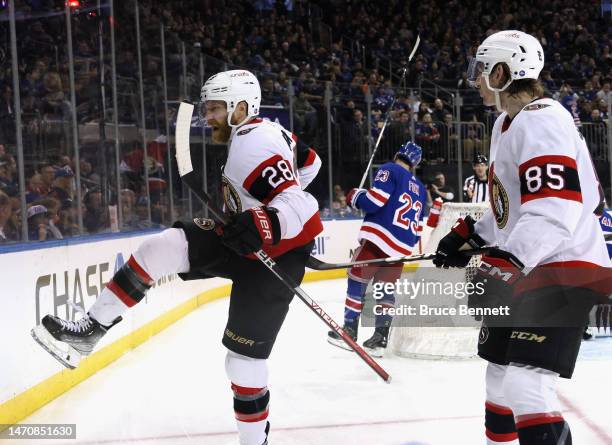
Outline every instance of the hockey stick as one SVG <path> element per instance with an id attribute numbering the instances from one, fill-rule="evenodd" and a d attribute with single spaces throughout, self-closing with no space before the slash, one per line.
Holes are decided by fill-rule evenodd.
<path id="1" fill-rule="evenodd" d="M 404 263 L 411 262 L 433 260 L 436 256 L 435 252 L 432 254 L 425 254 L 406 256 L 400 256 L 348 262 L 338 263 L 328 263 L 320 260 L 310 255 L 306 266 L 314 270 L 330 270 L 348 268 L 355 266 L 362 266 L 385 263 Z M 483 247 L 480 248 L 462 251 L 463 254 L 470 256 L 488 254 L 490 247 Z M 612 233 L 604 234 L 604 239 L 607 241 L 612 241 Z"/>
<path id="2" fill-rule="evenodd" d="M 385 263 L 400 263 L 433 260 L 436 256 L 436 254 L 420 254 L 422 255 L 403 256 L 383 258 L 379 258 L 367 260 L 339 263 L 326 263 L 312 256 L 311 256 L 307 262 L 307 267 L 316 270 L 329 270 L 347 268 L 355 266 L 362 266 Z M 466 255 L 480 255 L 488 253 L 489 247 L 462 251 Z"/>
<path id="3" fill-rule="evenodd" d="M 192 167 L 189 143 L 190 127 L 194 106 L 183 101 L 179 107 L 176 126 L 176 155 L 179 172 L 182 180 L 192 191 L 208 208 L 215 217 L 222 223 L 228 223 L 226 215 L 213 203 L 211 197 L 201 188 L 202 178 Z M 320 307 L 318 303 L 309 296 L 289 275 L 285 273 L 265 251 L 259 250 L 254 254 L 285 286 L 295 294 L 331 329 L 335 331 L 354 352 L 375 372 L 387 383 L 391 383 L 391 376 L 369 355 Z"/>
<path id="4" fill-rule="evenodd" d="M 397 98 L 396 94 L 389 108 L 382 127 L 377 139 L 374 149 L 370 158 L 366 169 L 363 175 L 358 188 L 363 188 L 374 158 L 377 151 L 390 117 Z M 411 53 L 408 59 L 408 63 L 411 61 L 419 45 L 420 41 L 420 35 L 418 35 Z M 403 67 L 401 78 L 399 83 L 401 84 L 402 80 L 404 79 L 407 72 L 407 68 Z"/>

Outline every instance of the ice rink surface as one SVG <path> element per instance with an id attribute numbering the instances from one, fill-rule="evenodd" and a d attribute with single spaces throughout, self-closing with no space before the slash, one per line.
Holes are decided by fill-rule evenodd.
<path id="1" fill-rule="evenodd" d="M 271 445 L 463 445 L 484 444 L 484 361 L 478 359 L 463 361 L 431 361 L 400 358 L 389 353 L 380 362 L 394 378 L 390 385 L 385 384 L 353 354 L 331 346 L 326 342 L 327 328 L 296 297 L 269 362 L 271 401 Z M 131 444 L 214 445 L 237 444 L 230 387 L 224 372 L 225 351 L 220 342 L 226 319 L 228 299 L 205 305 L 27 418 L 23 423 L 73 423 L 77 425 L 77 441 L 37 441 L 46 444 Z M 575 444 L 612 444 L 611 376 L 612 372 L 612 338 L 603 338 L 584 343 L 573 379 L 560 381 L 560 393 L 564 416 L 570 423 Z M 341 321 L 345 290 L 345 279 L 307 284 L 303 286 L 337 321 Z M 360 343 L 370 336 L 371 329 L 363 329 L 359 338 Z M 15 445 L 15 441 L 0 441 L 4 444 Z M 34 443 L 22 439 L 19 444 Z"/>

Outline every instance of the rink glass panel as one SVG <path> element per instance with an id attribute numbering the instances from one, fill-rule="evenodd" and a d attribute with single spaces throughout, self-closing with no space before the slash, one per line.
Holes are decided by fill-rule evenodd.
<path id="1" fill-rule="evenodd" d="M 69 197 L 51 208 L 44 221 L 55 220 L 64 237 L 169 226 L 174 220 L 207 215 L 205 207 L 180 182 L 173 154 L 176 111 L 181 100 L 197 103 L 202 82 L 219 71 L 241 68 L 242 59 L 229 53 L 224 61 L 204 53 L 203 41 L 185 39 L 172 20 L 164 25 L 149 5 L 134 1 L 107 3 L 70 9 L 68 16 L 63 7 L 29 10 L 18 4 L 16 12 L 16 55 L 11 54 L 9 38 L 2 63 L 3 97 L 14 111 L 12 60 L 17 61 L 22 144 L 18 144 L 15 113 L 1 116 L 0 142 L 15 159 L 14 174 L 17 178 L 9 188 L 12 211 L 8 230 L 12 232 L 9 241 L 24 241 L 37 235 L 31 227 L 21 225 L 28 207 L 36 200 L 34 195 L 19 192 L 37 188 L 37 171 L 46 160 L 56 167 L 68 163 L 76 176 L 64 181 Z M 416 174 L 426 183 L 440 170 L 460 201 L 463 180 L 472 173 L 471 161 L 475 152 L 488 154 L 490 132 L 496 113 L 480 112 L 478 100 L 470 91 L 443 88 L 424 78 L 414 84 L 400 83 L 399 67 L 394 61 L 364 56 L 362 60 L 364 78 L 346 82 L 335 76 L 334 82 L 315 78 L 300 66 L 286 77 L 263 65 L 260 70 L 249 67 L 259 78 L 262 88 L 262 115 L 283 124 L 317 152 L 323 161 L 320 173 L 307 190 L 317 198 L 323 218 L 362 217 L 347 207 L 343 199 L 350 188 L 358 186 L 387 115 L 390 119 L 367 176 L 393 157 L 400 145 L 411 139 L 424 146 L 423 161 Z M 194 120 L 191 131 L 192 156 L 203 177 L 202 186 L 218 200 L 221 169 L 228 148 L 212 144 L 209 130 Z M 606 189 L 610 178 L 608 127 L 585 125 L 583 131 L 594 154 L 594 162 Z M 312 33 L 312 45 L 339 49 L 340 60 L 346 53 L 359 60 L 360 46 L 346 37 L 337 42 L 318 17 Z M 420 103 L 426 102 L 431 109 L 436 98 L 442 99 L 446 116 L 433 117 L 430 125 L 419 114 Z M 5 35 L 10 36 L 9 21 L 0 24 Z M 67 44 L 70 24 L 72 52 Z M 38 227 L 40 216 L 30 225 Z M 429 137 L 435 127 L 436 138 Z M 362 117 L 353 116 L 358 109 Z"/>

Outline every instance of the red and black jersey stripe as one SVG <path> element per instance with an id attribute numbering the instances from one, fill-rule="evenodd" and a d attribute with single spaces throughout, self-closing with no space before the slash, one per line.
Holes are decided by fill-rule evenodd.
<path id="1" fill-rule="evenodd" d="M 513 290 L 514 294 L 518 295 L 532 290 L 556 286 L 564 286 L 570 288 L 576 288 L 589 289 L 600 295 L 605 296 L 612 294 L 612 268 L 601 266 L 597 264 L 586 261 L 574 260 L 568 261 L 561 261 L 544 264 L 535 268 L 523 279 L 518 281 Z M 603 300 L 607 300 L 606 296 Z"/>
<path id="2" fill-rule="evenodd" d="M 297 185 L 290 163 L 279 155 L 274 155 L 261 163 L 250 173 L 243 183 L 243 187 L 255 198 L 266 205 L 277 195 L 292 185 Z"/>
<path id="3" fill-rule="evenodd" d="M 528 414 L 516 416 L 515 421 L 517 429 L 521 429 L 526 428 L 532 426 L 553 423 L 563 422 L 564 419 L 561 413 L 554 411 L 555 412 L 540 413 Z"/>
<path id="4" fill-rule="evenodd" d="M 315 162 L 317 155 L 314 149 L 311 148 L 306 144 L 293 135 L 293 138 L 296 143 L 297 164 L 297 168 L 299 169 L 310 166 Z"/>
<path id="5" fill-rule="evenodd" d="M 582 195 L 576 161 L 570 157 L 559 155 L 549 155 L 533 158 L 519 166 L 519 170 L 521 194 L 521 204 L 537 199 L 552 197 L 582 202 Z"/>

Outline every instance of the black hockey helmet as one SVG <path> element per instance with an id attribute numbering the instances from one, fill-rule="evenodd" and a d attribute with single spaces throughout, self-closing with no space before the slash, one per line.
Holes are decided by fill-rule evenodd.
<path id="1" fill-rule="evenodd" d="M 486 156 L 481 154 L 476 154 L 474 157 L 473 161 L 473 165 L 482 164 L 488 164 L 488 160 Z"/>

